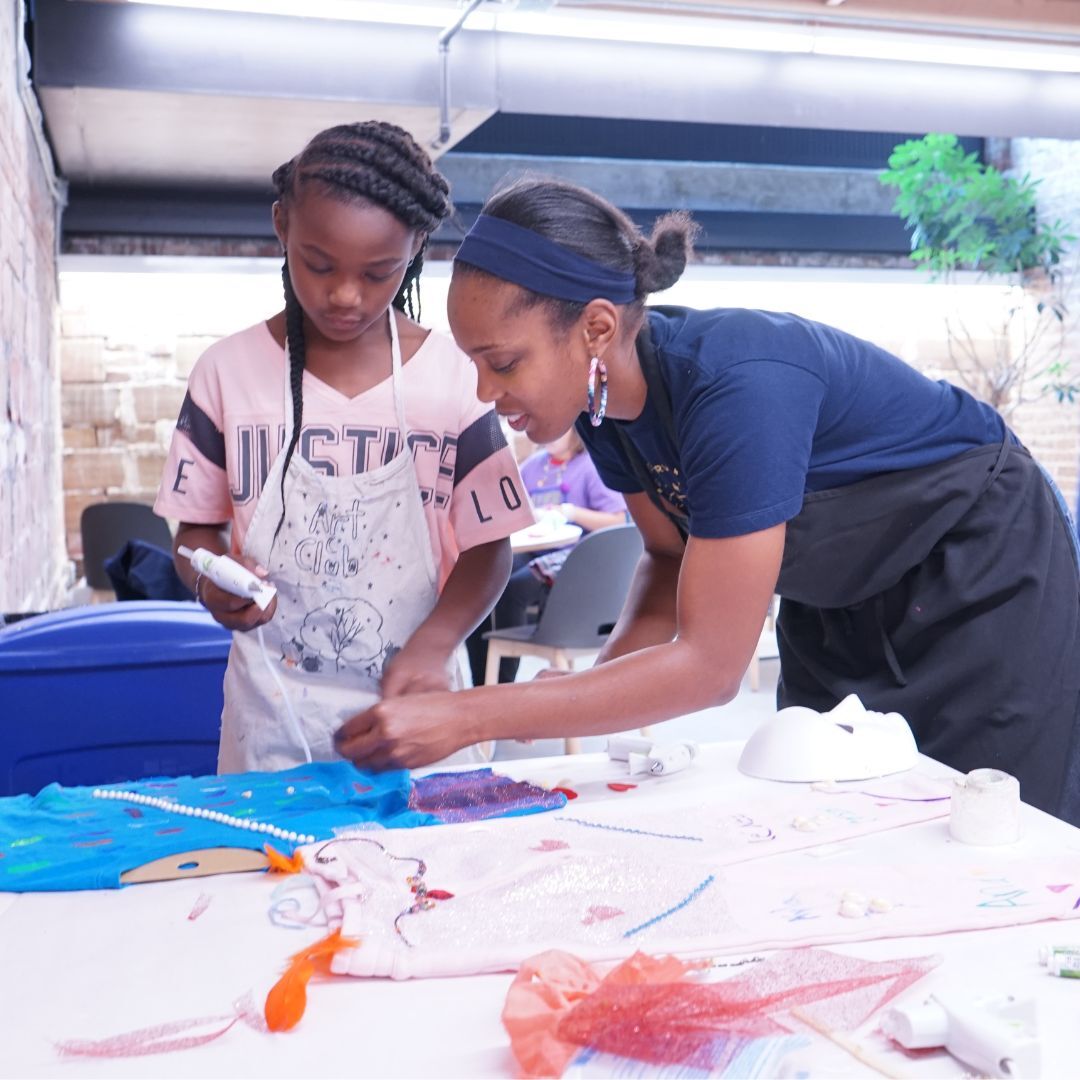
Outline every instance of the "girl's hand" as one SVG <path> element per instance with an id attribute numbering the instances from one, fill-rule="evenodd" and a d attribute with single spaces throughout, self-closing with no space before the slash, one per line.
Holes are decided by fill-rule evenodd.
<path id="1" fill-rule="evenodd" d="M 219 624 L 232 631 L 248 631 L 269 622 L 276 612 L 276 596 L 264 611 L 253 600 L 235 595 L 220 588 L 204 575 L 197 582 L 197 598 Z M 268 575 L 266 570 L 253 559 L 242 555 L 232 555 L 231 557 L 261 578 L 266 579 Z"/>
<path id="2" fill-rule="evenodd" d="M 444 651 L 419 645 L 414 638 L 400 650 L 384 667 L 381 687 L 383 698 L 388 699 L 414 694 L 448 691 L 452 689 L 449 667 L 450 658 Z"/>
<path id="3" fill-rule="evenodd" d="M 335 745 L 339 753 L 359 767 L 368 769 L 413 768 L 430 764 L 475 741 L 471 736 L 460 712 L 460 695 L 450 692 L 443 692 L 384 699 L 346 722 L 335 735 Z"/>

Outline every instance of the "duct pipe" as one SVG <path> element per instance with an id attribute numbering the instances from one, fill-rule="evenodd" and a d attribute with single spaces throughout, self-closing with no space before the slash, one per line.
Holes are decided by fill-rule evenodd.
<path id="1" fill-rule="evenodd" d="M 439 34 L 438 43 L 441 71 L 440 102 L 439 111 L 440 121 L 438 137 L 431 144 L 435 150 L 447 145 L 451 137 L 450 112 L 450 79 L 449 64 L 450 42 L 462 28 L 469 15 L 482 4 L 485 0 L 469 0 L 456 20 Z"/>

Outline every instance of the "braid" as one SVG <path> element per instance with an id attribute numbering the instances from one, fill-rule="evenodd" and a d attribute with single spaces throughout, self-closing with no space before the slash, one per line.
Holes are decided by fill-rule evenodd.
<path id="1" fill-rule="evenodd" d="M 415 321 L 420 321 L 421 311 L 418 280 L 423 266 L 424 248 L 422 248 L 408 265 L 400 288 L 392 303 L 394 307 L 403 312 Z"/>
<path id="2" fill-rule="evenodd" d="M 287 200 L 296 195 L 306 183 L 317 182 L 331 194 L 346 201 L 363 200 L 382 206 L 411 228 L 429 236 L 450 213 L 449 186 L 445 178 L 436 170 L 427 154 L 405 130 L 389 123 L 370 121 L 329 128 L 315 136 L 298 156 L 275 171 L 273 180 L 279 199 Z"/>
<path id="3" fill-rule="evenodd" d="M 286 340 L 290 367 L 289 376 L 292 406 L 292 433 L 282 468 L 281 485 L 282 512 L 277 525 L 272 543 L 276 541 L 284 520 L 285 512 L 285 480 L 289 464 L 300 438 L 303 411 L 302 388 L 302 377 L 306 362 L 303 323 L 303 311 L 294 293 L 286 259 L 281 270 L 285 296 Z"/>

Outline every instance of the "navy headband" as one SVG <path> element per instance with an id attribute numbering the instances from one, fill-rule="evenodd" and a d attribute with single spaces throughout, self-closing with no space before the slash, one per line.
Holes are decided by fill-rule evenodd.
<path id="1" fill-rule="evenodd" d="M 481 214 L 463 240 L 454 260 L 471 265 L 496 277 L 545 296 L 584 303 L 600 297 L 617 304 L 627 304 L 636 300 L 636 283 L 634 274 L 612 269 L 578 254 L 531 230 L 494 216 Z"/>

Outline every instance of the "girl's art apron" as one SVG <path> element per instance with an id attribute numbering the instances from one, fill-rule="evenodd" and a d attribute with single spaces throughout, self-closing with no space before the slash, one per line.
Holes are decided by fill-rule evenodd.
<path id="1" fill-rule="evenodd" d="M 280 451 L 268 474 L 243 545 L 243 553 L 265 566 L 278 591 L 275 617 L 263 627 L 264 648 L 256 631 L 234 633 L 224 684 L 224 705 L 218 767 L 222 773 L 286 769 L 306 760 L 294 733 L 282 690 L 316 761 L 336 759 L 332 736 L 345 720 L 378 702 L 383 668 L 433 610 L 438 595 L 436 569 L 406 427 L 397 326 L 391 311 L 392 383 L 400 440 L 397 454 L 385 465 L 353 476 L 326 476 L 295 451 L 285 474 L 283 520 L 280 490 L 286 450 Z M 285 363 L 285 448 L 291 440 L 292 414 Z M 479 761 L 479 750 L 467 748 L 446 761 Z"/>
<path id="2" fill-rule="evenodd" d="M 1023 800 L 1080 825 L 1080 582 L 1074 526 L 1037 463 L 1007 430 L 1004 440 L 928 466 L 873 477 L 843 487 L 805 494 L 802 511 L 787 523 L 784 557 L 776 589 L 782 600 L 777 624 L 781 671 L 777 694 L 779 708 L 796 704 L 827 712 L 850 693 L 857 693 L 867 708 L 904 715 L 922 752 L 962 771 L 995 766 L 1018 777 Z M 638 342 L 638 356 L 653 400 L 676 448 L 670 403 L 646 326 Z M 686 533 L 686 524 L 659 495 L 637 450 L 617 425 L 621 443 L 646 494 Z"/>

